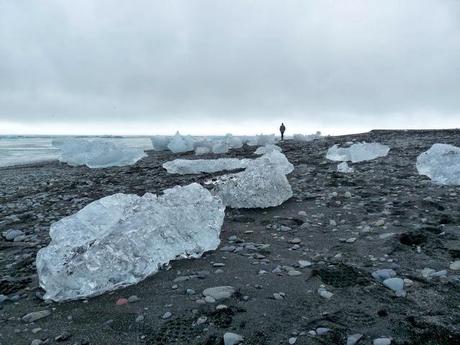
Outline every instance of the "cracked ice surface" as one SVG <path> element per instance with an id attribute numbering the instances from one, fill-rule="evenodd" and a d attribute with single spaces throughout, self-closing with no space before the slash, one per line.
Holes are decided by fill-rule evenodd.
<path id="1" fill-rule="evenodd" d="M 224 217 L 225 208 L 220 200 L 200 185 L 193 183 L 187 186 L 168 189 L 160 196 L 148 193 L 141 197 L 136 195 L 116 194 L 93 202 L 75 214 L 52 224 L 50 234 L 52 240 L 50 244 L 38 252 L 36 262 L 40 285 L 46 291 L 45 298 L 60 301 L 84 298 L 136 283 L 158 271 L 160 267 L 177 258 L 201 257 L 203 252 L 216 249 L 220 242 L 219 237 Z"/>
<path id="2" fill-rule="evenodd" d="M 167 171 L 168 173 L 181 174 L 188 174 L 211 173 L 227 170 L 234 170 L 239 169 L 246 168 L 251 160 L 250 159 L 224 158 L 218 159 L 202 159 L 192 160 L 182 159 L 178 159 L 164 163 L 163 166 Z"/>
<path id="3" fill-rule="evenodd" d="M 285 175 L 293 171 L 293 166 L 281 152 L 274 151 L 270 153 L 251 161 L 245 171 L 234 174 L 226 175 L 218 179 L 215 183 L 214 194 L 220 197 L 225 205 L 234 208 L 264 208 L 277 206 L 289 199 L 292 195 L 292 189 Z"/>
<path id="4" fill-rule="evenodd" d="M 376 143 L 357 143 L 346 148 L 342 148 L 335 145 L 330 148 L 327 153 L 326 158 L 333 161 L 350 161 L 354 163 L 359 162 L 371 160 L 381 157 L 383 157 L 387 155 L 391 147 L 382 144 Z"/>
<path id="5" fill-rule="evenodd" d="M 445 185 L 460 185 L 460 148 L 449 144 L 434 144 L 430 149 L 420 154 L 417 158 L 416 166 L 419 174 L 428 176 L 433 182 Z"/>
<path id="6" fill-rule="evenodd" d="M 59 160 L 73 166 L 85 165 L 91 168 L 103 168 L 117 166 L 131 165 L 146 156 L 145 152 L 141 149 L 128 147 L 124 145 L 98 139 L 79 139 L 71 138 L 55 144 L 61 149 L 61 155 Z"/>

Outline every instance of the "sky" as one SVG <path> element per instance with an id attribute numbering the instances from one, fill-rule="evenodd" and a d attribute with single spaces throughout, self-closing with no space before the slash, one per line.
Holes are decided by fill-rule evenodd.
<path id="1" fill-rule="evenodd" d="M 185 134 L 248 134 L 276 132 L 281 122 L 286 124 L 287 134 L 321 132 L 327 134 L 355 133 L 377 128 L 460 128 L 460 1 L 454 0 L 209 0 L 83 0 L 73 1 L 51 0 L 0 0 L 0 134 L 171 134 L 178 130 Z"/>

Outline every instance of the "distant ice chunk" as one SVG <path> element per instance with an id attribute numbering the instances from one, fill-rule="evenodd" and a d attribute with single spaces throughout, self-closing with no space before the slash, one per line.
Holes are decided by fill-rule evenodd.
<path id="1" fill-rule="evenodd" d="M 193 151 L 195 147 L 195 142 L 192 136 L 183 136 L 178 132 L 176 132 L 176 133 L 172 138 L 168 145 L 167 144 L 168 149 L 174 153 L 181 153 L 186 152 Z"/>
<path id="2" fill-rule="evenodd" d="M 253 146 L 263 146 L 269 144 L 275 144 L 276 140 L 275 134 L 263 135 L 265 134 L 262 134 L 258 135 L 254 136 L 256 137 L 251 137 L 248 142 L 248 145 Z"/>
<path id="3" fill-rule="evenodd" d="M 337 145 L 332 146 L 327 153 L 326 158 L 333 161 L 350 161 L 354 163 L 359 162 L 371 160 L 381 157 L 383 157 L 387 155 L 391 147 L 378 143 L 355 143 L 349 147 L 345 148 L 340 147 Z"/>
<path id="4" fill-rule="evenodd" d="M 199 184 L 194 183 L 184 187 L 176 187 L 165 190 L 163 195 L 146 194 L 142 197 L 135 195 L 117 194 L 94 201 L 78 212 L 53 224 L 50 231 L 51 243 L 38 252 L 36 262 L 40 285 L 46 292 L 44 298 L 59 301 L 85 298 L 136 283 L 158 271 L 160 267 L 175 259 L 182 258 L 198 258 L 206 251 L 217 249 L 220 241 L 219 237 L 224 218 L 224 207 L 220 199 L 214 196 Z"/>
<path id="5" fill-rule="evenodd" d="M 214 193 L 222 199 L 225 205 L 234 208 L 264 208 L 278 206 L 287 200 L 292 197 L 292 189 L 286 177 L 287 174 L 293 171 L 293 166 L 281 152 L 274 151 L 270 153 L 251 161 L 248 165 L 245 171 L 220 177 L 215 183 Z"/>
<path id="6" fill-rule="evenodd" d="M 171 137 L 167 136 L 157 135 L 151 138 L 153 149 L 153 150 L 158 151 L 164 151 L 168 150 L 168 144 L 170 143 L 171 139 Z"/>
<path id="7" fill-rule="evenodd" d="M 223 154 L 228 152 L 229 151 L 229 147 L 226 143 L 222 142 L 217 142 L 219 143 L 214 144 L 212 148 L 212 152 L 216 154 Z"/>
<path id="8" fill-rule="evenodd" d="M 91 139 L 73 138 L 62 141 L 60 145 L 61 154 L 59 160 L 73 166 L 85 165 L 91 168 L 103 168 L 117 166 L 131 165 L 146 156 L 145 152 L 141 149 L 128 147 L 124 145 L 100 139 Z"/>
<path id="9" fill-rule="evenodd" d="M 294 134 L 293 136 L 293 140 L 299 142 L 307 142 L 322 138 L 321 137 L 321 133 L 322 132 L 318 131 L 314 134 L 309 134 L 305 135 L 301 134 Z"/>
<path id="10" fill-rule="evenodd" d="M 211 148 L 210 148 L 206 146 L 199 146 L 195 148 L 195 155 L 202 155 L 207 154 L 211 152 Z"/>
<path id="11" fill-rule="evenodd" d="M 282 150 L 279 146 L 271 144 L 269 144 L 260 147 L 253 153 L 257 155 L 262 155 L 273 152 L 274 151 L 282 152 Z"/>
<path id="12" fill-rule="evenodd" d="M 243 146 L 243 141 L 241 138 L 234 136 L 231 134 L 227 134 L 225 138 L 225 142 L 229 148 L 235 149 L 240 148 Z"/>
<path id="13" fill-rule="evenodd" d="M 343 162 L 337 165 L 337 171 L 343 173 L 352 173 L 354 172 L 354 168 L 349 166 L 347 162 Z"/>
<path id="14" fill-rule="evenodd" d="M 417 158 L 416 166 L 419 174 L 428 176 L 433 182 L 444 185 L 460 185 L 460 148 L 449 144 L 438 144 L 440 143 L 432 145 L 430 149 L 420 154 Z"/>
<path id="15" fill-rule="evenodd" d="M 188 174 L 211 173 L 227 170 L 233 170 L 246 168 L 251 161 L 250 159 L 224 158 L 218 159 L 202 159 L 192 160 L 182 159 L 178 159 L 164 163 L 163 166 L 169 173 L 180 174 Z"/>

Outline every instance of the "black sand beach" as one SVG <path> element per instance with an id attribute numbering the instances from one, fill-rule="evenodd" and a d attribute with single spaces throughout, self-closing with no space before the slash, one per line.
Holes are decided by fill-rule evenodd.
<path id="1" fill-rule="evenodd" d="M 295 169 L 288 177 L 294 192 L 294 197 L 275 209 L 227 210 L 219 249 L 198 259 L 175 261 L 166 269 L 136 285 L 82 301 L 51 303 L 42 300 L 34 263 L 36 252 L 48 244 L 50 224 L 79 210 L 92 201 L 114 193 L 159 193 L 164 189 L 193 182 L 201 183 L 219 174 L 170 175 L 161 166 L 164 162 L 178 157 L 194 159 L 195 155 L 152 152 L 134 166 L 104 169 L 92 169 L 52 162 L 23 166 L 0 168 L 0 232 L 12 229 L 22 230 L 26 236 L 22 241 L 14 242 L 0 238 L 0 293 L 8 297 L 0 306 L 0 344 L 156 344 L 223 344 L 223 333 L 232 332 L 244 336 L 244 344 L 311 344 L 346 344 L 347 335 L 364 334 L 358 344 L 370 344 L 377 337 L 392 337 L 392 344 L 421 345 L 460 345 L 460 271 L 449 270 L 450 262 L 460 259 L 460 186 L 439 186 L 417 173 L 415 166 L 416 157 L 435 143 L 446 143 L 460 146 L 460 130 L 439 131 L 373 131 L 368 133 L 335 137 L 304 143 L 287 140 L 279 145 Z M 324 159 L 329 146 L 353 140 L 384 143 L 392 147 L 389 156 L 371 161 L 354 164 L 354 174 L 336 173 L 337 164 Z M 406 297 L 398 297 L 370 275 L 378 268 L 393 268 L 408 284 Z M 203 303 L 202 290 L 216 286 L 233 286 L 237 291 L 231 298 L 213 303 Z M 255 148 L 246 146 L 227 155 L 211 155 L 207 157 L 251 157 Z M 21 318 L 28 313 L 49 310 L 49 315 L 33 322 L 25 322 Z M 445 277 L 424 278 L 420 272 L 425 268 L 448 271 Z M 334 295 L 329 299 L 322 298 L 317 291 L 321 284 Z M 321 327 L 331 329 L 323 335 L 312 335 L 311 331 Z M 131 297 L 131 303 L 116 306 L 117 299 Z M 300 267 L 299 260 L 310 261 L 312 266 Z"/>

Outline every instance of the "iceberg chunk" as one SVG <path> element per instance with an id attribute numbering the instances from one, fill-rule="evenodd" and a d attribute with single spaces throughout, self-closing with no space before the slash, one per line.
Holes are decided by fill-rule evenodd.
<path id="1" fill-rule="evenodd" d="M 321 133 L 322 132 L 318 131 L 314 134 L 309 134 L 305 135 L 301 134 L 294 134 L 293 136 L 293 140 L 299 142 L 307 142 L 322 138 L 321 137 Z"/>
<path id="2" fill-rule="evenodd" d="M 229 147 L 227 144 L 223 142 L 219 142 L 219 143 L 214 144 L 212 148 L 212 152 L 216 154 L 223 154 L 228 152 L 229 151 Z"/>
<path id="3" fill-rule="evenodd" d="M 167 151 L 168 149 L 168 144 L 170 143 L 171 139 L 172 138 L 168 136 L 164 136 L 158 135 L 151 138 L 153 149 L 153 150 L 158 151 Z"/>
<path id="4" fill-rule="evenodd" d="M 445 185 L 460 185 L 460 148 L 449 144 L 438 144 L 440 143 L 432 145 L 430 149 L 420 154 L 417 158 L 416 166 L 419 174 L 428 176 L 433 182 Z"/>
<path id="5" fill-rule="evenodd" d="M 221 201 L 200 185 L 194 183 L 184 187 L 176 187 L 165 190 L 163 195 L 156 195 L 148 193 L 141 197 L 134 195 L 117 194 L 95 201 L 76 213 L 53 224 L 50 231 L 51 243 L 37 253 L 36 264 L 40 285 L 46 291 L 45 298 L 60 301 L 84 298 L 136 283 L 158 271 L 160 267 L 177 258 L 198 258 L 206 251 L 216 249 L 220 242 L 219 237 L 224 218 L 224 207 Z"/>
<path id="6" fill-rule="evenodd" d="M 188 174 L 211 173 L 227 170 L 231 170 L 242 169 L 247 167 L 251 160 L 247 159 L 227 158 L 222 158 L 218 159 L 202 159 L 192 160 L 182 159 L 178 159 L 164 163 L 163 166 L 169 173 L 180 174 Z"/>
<path id="7" fill-rule="evenodd" d="M 281 152 L 274 151 L 257 159 L 251 161 L 245 171 L 234 174 L 226 175 L 218 179 L 215 183 L 214 194 L 220 197 L 223 201 L 224 205 L 234 208 L 264 208 L 278 206 L 287 200 L 292 197 L 292 189 L 285 175 L 293 171 L 293 166 Z"/>
<path id="8" fill-rule="evenodd" d="M 100 139 L 72 139 L 63 140 L 60 145 L 61 155 L 59 160 L 73 166 L 85 165 L 91 168 L 103 168 L 107 167 L 131 165 L 146 156 L 145 152 L 141 149 L 128 147 L 124 145 L 111 142 Z"/>
<path id="9" fill-rule="evenodd" d="M 269 144 L 275 144 L 276 138 L 275 139 L 275 134 L 263 135 L 265 134 L 259 134 L 261 135 L 257 135 L 254 137 L 250 137 L 249 142 L 248 140 L 248 145 L 253 146 L 263 146 Z"/>
<path id="10" fill-rule="evenodd" d="M 233 136 L 232 134 L 227 134 L 225 138 L 225 141 L 229 148 L 241 148 L 243 145 L 243 141 L 241 138 Z"/>
<path id="11" fill-rule="evenodd" d="M 379 143 L 356 143 L 347 148 L 338 147 L 338 145 L 335 145 L 330 148 L 329 149 L 326 155 L 326 158 L 333 161 L 350 161 L 354 163 L 359 162 L 371 160 L 381 157 L 383 157 L 387 155 L 390 149 L 391 148 L 387 146 Z"/>
<path id="12" fill-rule="evenodd" d="M 194 146 L 195 142 L 192 136 L 183 136 L 178 132 L 176 132 L 176 133 L 172 138 L 168 145 L 167 144 L 168 149 L 174 153 L 180 153 L 192 151 L 194 150 Z"/>
<path id="13" fill-rule="evenodd" d="M 282 152 L 282 150 L 279 146 L 271 144 L 269 144 L 260 147 L 253 153 L 257 155 L 262 155 L 273 152 L 274 151 Z"/>
<path id="14" fill-rule="evenodd" d="M 343 162 L 337 165 L 337 171 L 343 173 L 352 173 L 354 172 L 354 168 L 349 166 L 347 162 Z"/>

